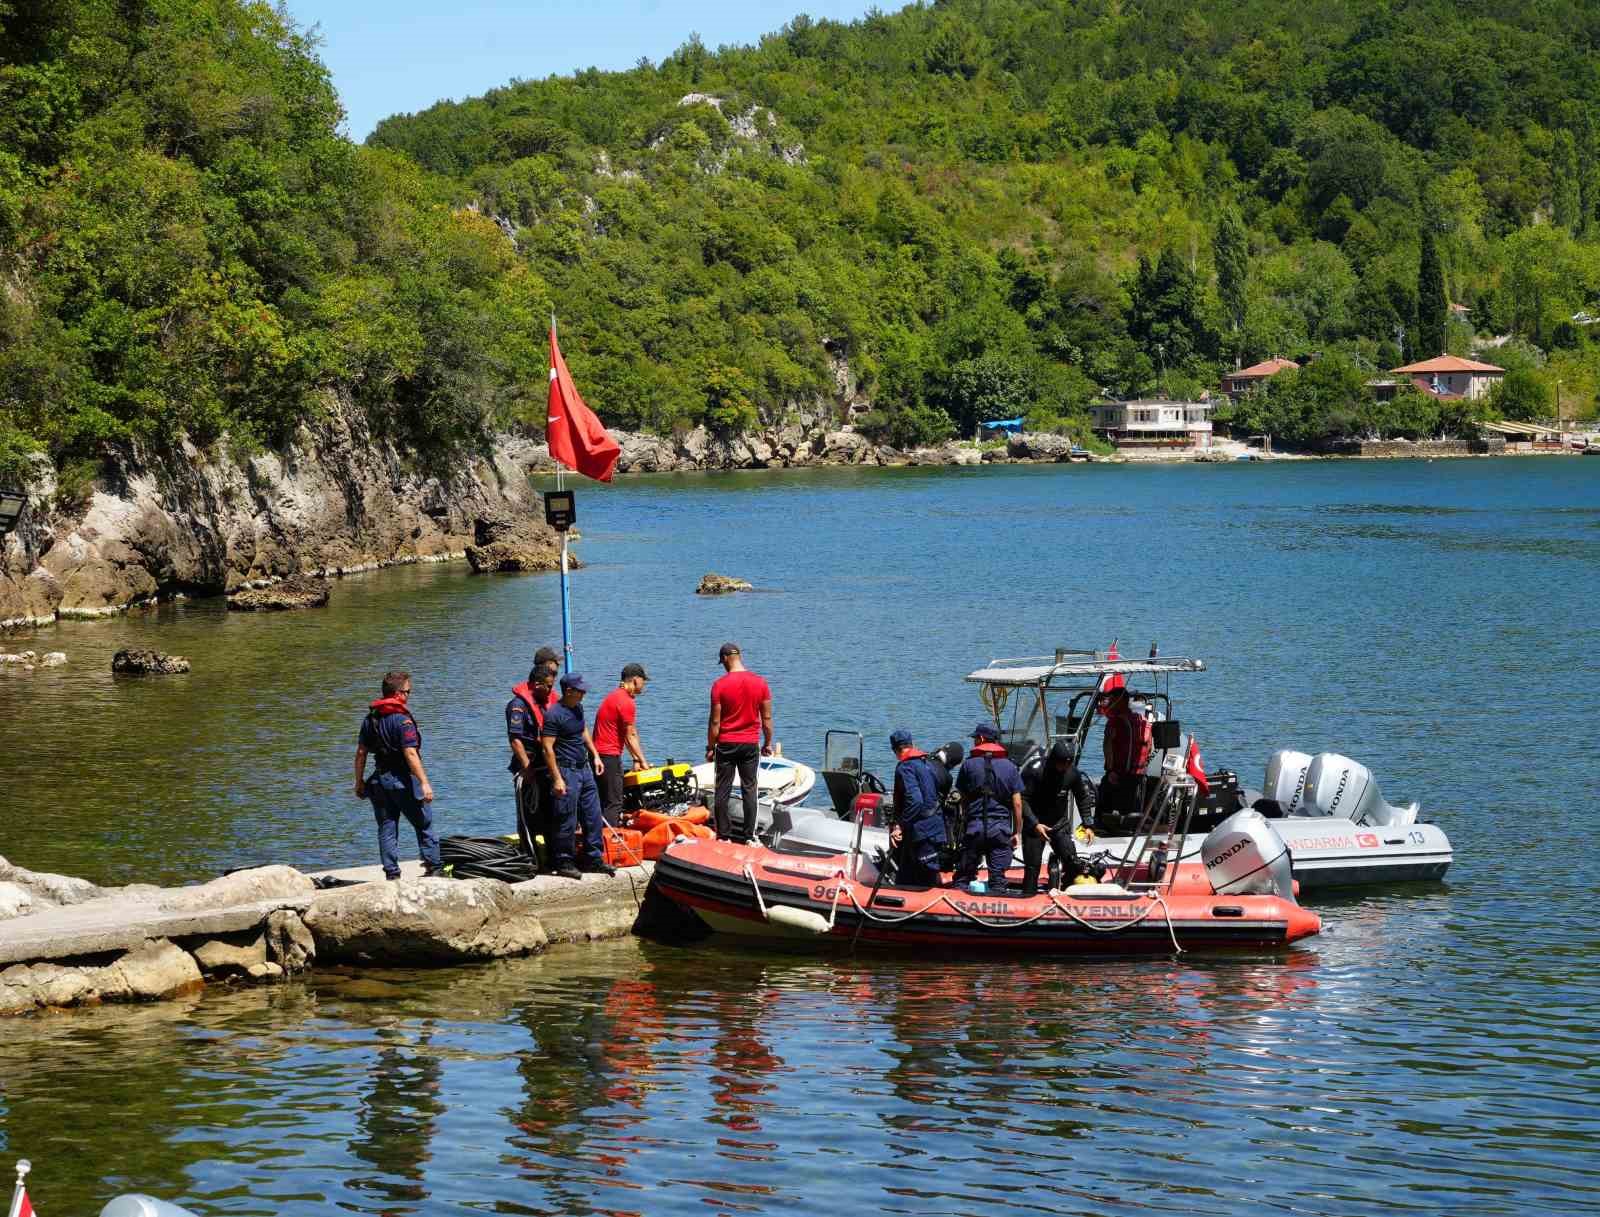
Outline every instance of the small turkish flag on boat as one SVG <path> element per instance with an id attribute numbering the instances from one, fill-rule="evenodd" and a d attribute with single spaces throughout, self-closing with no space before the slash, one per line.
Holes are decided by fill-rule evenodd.
<path id="1" fill-rule="evenodd" d="M 1125 678 L 1120 673 L 1102 677 L 1099 692 L 1102 696 L 1114 690 L 1127 687 Z M 1118 648 L 1118 640 L 1114 639 L 1107 652 L 1105 657 L 1107 661 L 1116 661 L 1120 659 Z M 1097 712 L 1103 715 L 1107 713 L 1104 702 L 1097 698 L 1096 704 Z"/>
<path id="2" fill-rule="evenodd" d="M 31 1164 L 26 1160 L 21 1160 L 16 1165 L 17 1178 L 9 1217 L 33 1217 L 34 1211 L 27 1193 L 24 1178 L 31 1168 Z"/>
<path id="3" fill-rule="evenodd" d="M 547 442 L 552 459 L 597 481 L 610 482 L 621 448 L 608 434 L 597 416 L 587 407 L 575 386 L 558 346 L 553 318 L 550 333 L 550 382 L 547 412 Z"/>
<path id="4" fill-rule="evenodd" d="M 1191 735 L 1186 760 L 1186 771 L 1195 781 L 1201 795 L 1209 794 L 1209 783 L 1203 767 L 1201 755 L 1197 742 Z"/>

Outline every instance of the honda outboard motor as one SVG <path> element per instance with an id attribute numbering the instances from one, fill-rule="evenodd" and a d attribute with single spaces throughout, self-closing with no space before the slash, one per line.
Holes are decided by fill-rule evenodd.
<path id="1" fill-rule="evenodd" d="M 1309 754 L 1291 750 L 1282 750 L 1273 754 L 1267 762 L 1262 796 L 1278 804 L 1284 815 L 1306 814 L 1301 807 L 1307 775 L 1312 759 Z"/>
<path id="2" fill-rule="evenodd" d="M 1343 817 L 1361 825 L 1403 827 L 1415 822 L 1419 810 L 1416 802 L 1398 807 L 1385 802 L 1370 769 L 1340 754 L 1325 752 L 1317 755 L 1310 764 L 1304 783 L 1304 813 Z"/>
<path id="3" fill-rule="evenodd" d="M 1219 895 L 1275 895 L 1294 901 L 1291 861 L 1288 848 L 1266 818 L 1258 812 L 1249 809 L 1236 812 L 1207 834 L 1201 846 L 1201 857 L 1213 889 Z"/>

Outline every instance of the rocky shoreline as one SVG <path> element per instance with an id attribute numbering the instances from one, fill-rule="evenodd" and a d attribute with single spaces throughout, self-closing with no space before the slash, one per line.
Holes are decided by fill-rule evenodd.
<path id="1" fill-rule="evenodd" d="M 0 1016 L 113 1002 L 150 1001 L 180 997 L 211 983 L 273 983 L 322 965 L 442 966 L 537 953 L 552 945 L 621 937 L 635 928 L 651 864 L 575 882 L 548 875 L 511 885 L 494 879 L 423 877 L 416 862 L 403 863 L 401 881 L 387 881 L 376 865 L 311 875 L 280 864 L 240 871 L 197 885 L 165 889 L 146 884 L 104 889 L 85 879 L 28 870 L 0 859 Z"/>
<path id="2" fill-rule="evenodd" d="M 117 451 L 90 491 L 69 502 L 54 466 L 41 456 L 26 490 L 33 505 L 16 531 L 0 540 L 0 627 L 41 626 L 59 618 L 92 618 L 179 596 L 233 596 L 295 577 L 328 578 L 405 563 L 460 560 L 489 539 L 501 547 L 493 569 L 553 569 L 559 546 L 555 534 L 544 525 L 527 474 L 545 454 L 542 443 L 507 435 L 488 453 L 464 458 L 443 478 L 418 468 L 408 453 L 372 433 L 361 410 L 333 395 L 321 415 L 282 450 L 234 453 L 221 444 L 203 452 L 185 440 L 172 452 L 156 453 L 137 447 Z"/>

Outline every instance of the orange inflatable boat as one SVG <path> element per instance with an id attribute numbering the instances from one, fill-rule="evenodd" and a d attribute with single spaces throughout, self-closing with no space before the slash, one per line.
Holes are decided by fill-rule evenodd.
<path id="1" fill-rule="evenodd" d="M 1035 894 L 974 894 L 956 886 L 904 887 L 881 881 L 871 862 L 845 854 L 829 857 L 789 854 L 712 838 L 673 842 L 659 857 L 652 882 L 658 892 L 715 931 L 746 936 L 920 950 L 932 948 L 975 953 L 1011 952 L 1086 955 L 1171 954 L 1179 950 L 1233 947 L 1276 948 L 1320 931 L 1320 918 L 1285 894 L 1220 894 L 1205 866 L 1187 862 L 1153 883 L 1142 870 L 1131 875 L 1126 884 L 1092 883 Z M 1015 893 L 1021 872 L 1008 875 Z"/>

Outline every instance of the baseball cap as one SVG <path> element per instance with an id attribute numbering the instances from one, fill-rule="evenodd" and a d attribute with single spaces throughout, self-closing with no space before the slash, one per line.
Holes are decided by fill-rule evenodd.
<path id="1" fill-rule="evenodd" d="M 648 674 L 643 666 L 637 663 L 628 663 L 622 668 L 620 679 L 624 681 L 637 677 L 649 680 Z"/>
<path id="2" fill-rule="evenodd" d="M 992 722 L 979 721 L 974 727 L 971 733 L 973 737 L 977 739 L 998 742 L 1000 735 L 998 727 Z"/>
<path id="3" fill-rule="evenodd" d="M 903 727 L 892 732 L 889 738 L 890 748 L 897 751 L 913 743 L 913 737 L 911 732 Z"/>
<path id="4" fill-rule="evenodd" d="M 560 684 L 563 691 L 572 690 L 587 692 L 587 686 L 581 674 L 575 673 L 570 673 L 560 677 Z"/>
<path id="5" fill-rule="evenodd" d="M 718 654 L 719 660 L 730 655 L 742 654 L 739 647 L 735 642 L 726 642 L 720 646 Z"/>

